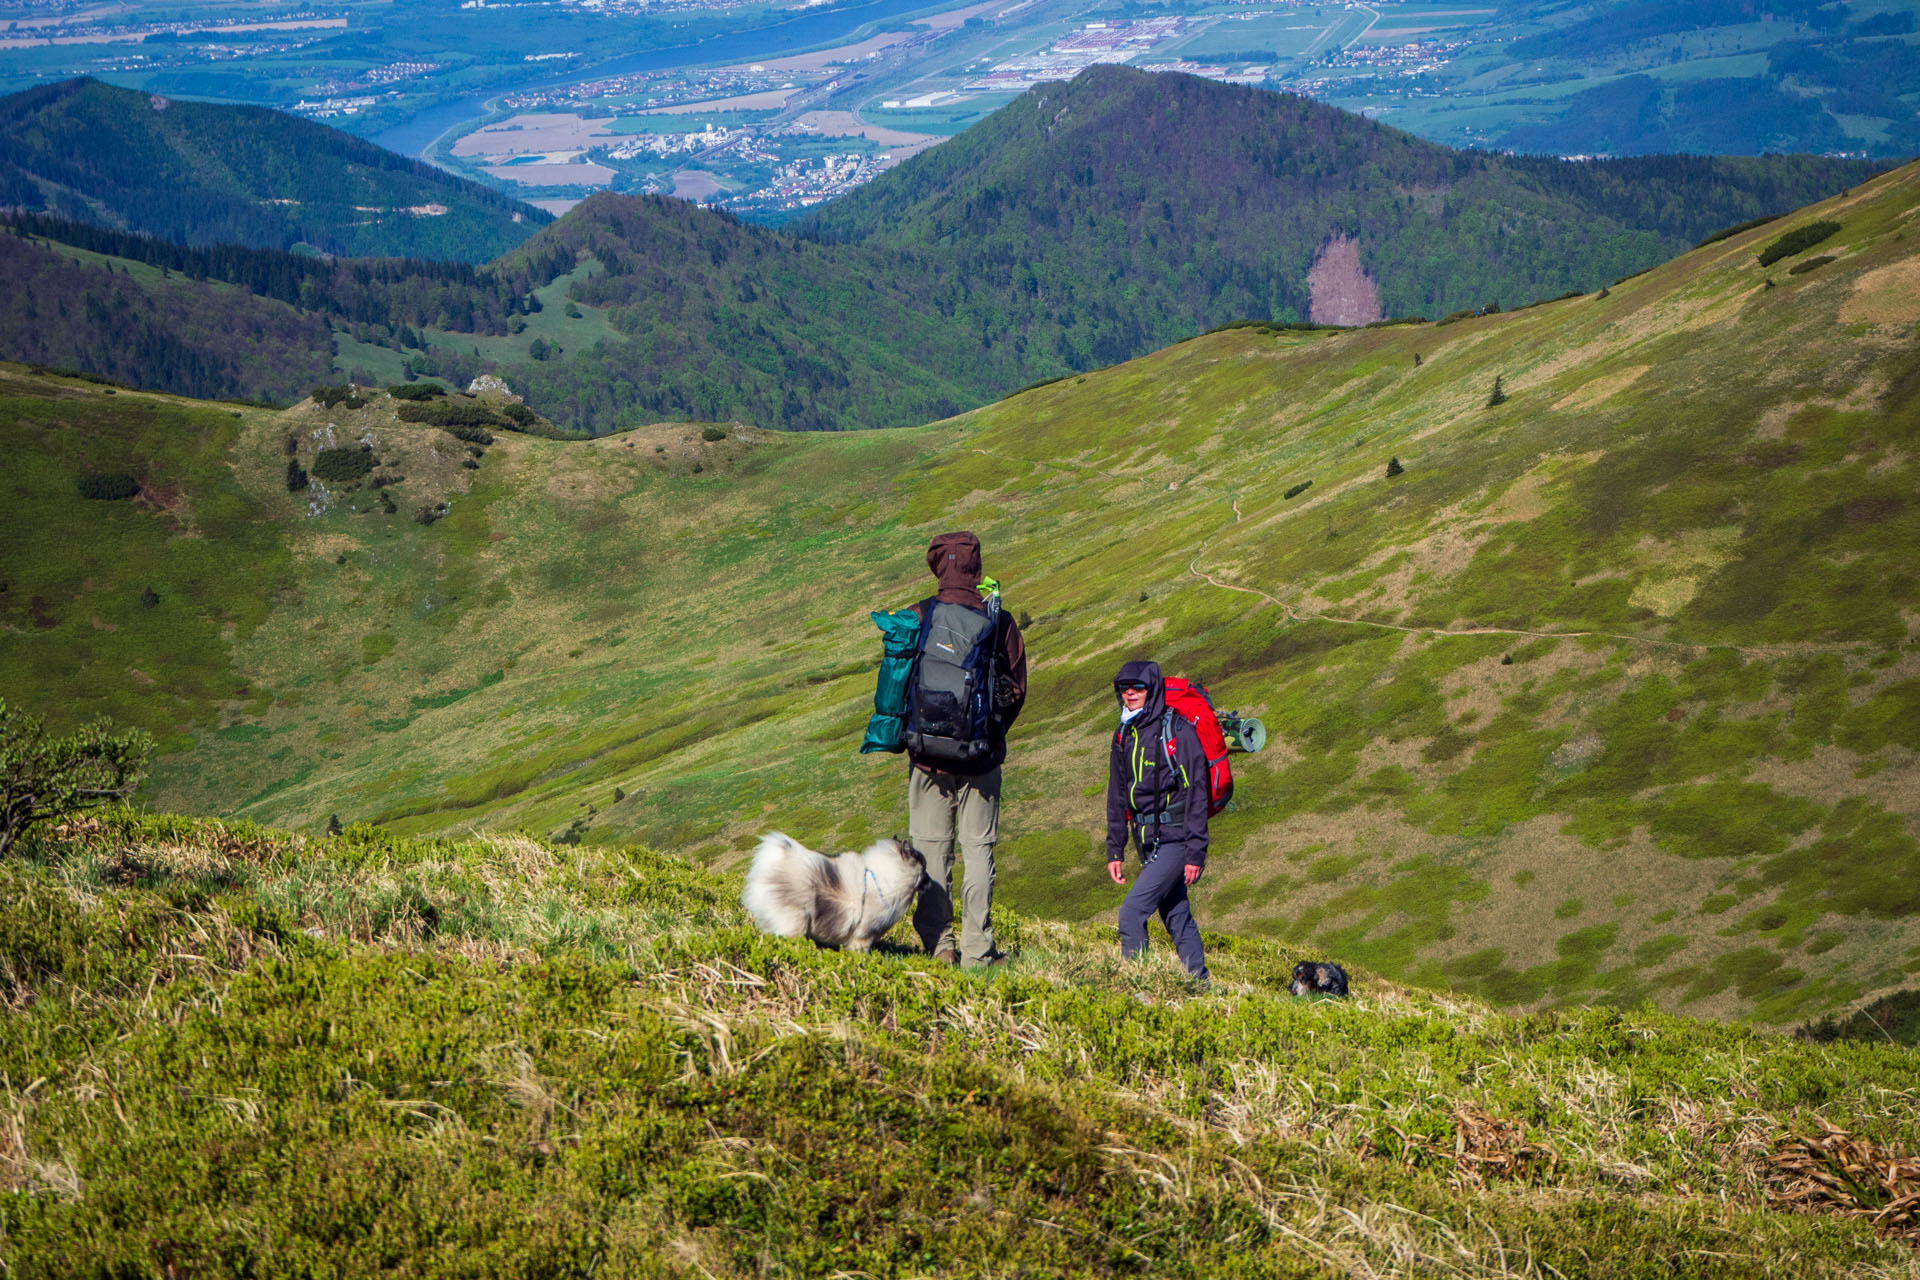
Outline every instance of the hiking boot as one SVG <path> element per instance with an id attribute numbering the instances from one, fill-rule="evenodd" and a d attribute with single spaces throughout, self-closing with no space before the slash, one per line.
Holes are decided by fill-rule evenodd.
<path id="1" fill-rule="evenodd" d="M 990 954 L 978 962 L 967 966 L 971 969 L 998 969 L 1007 966 L 1009 962 L 1009 958 L 1005 953 L 995 952 Z"/>
<path id="2" fill-rule="evenodd" d="M 957 966 L 959 962 L 959 956 L 956 950 L 950 947 L 943 947 L 933 953 L 933 960 L 937 963 L 949 966 Z"/>

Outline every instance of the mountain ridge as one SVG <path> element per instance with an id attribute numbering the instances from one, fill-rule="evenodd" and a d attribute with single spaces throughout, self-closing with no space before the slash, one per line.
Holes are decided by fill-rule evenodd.
<path id="1" fill-rule="evenodd" d="M 0 204 L 153 235 L 162 240 L 192 246 L 231 244 L 285 250 L 302 243 L 328 255 L 445 258 L 474 262 L 489 260 L 529 236 L 552 216 L 495 191 L 318 123 L 264 108 L 168 99 L 81 78 L 0 97 Z"/>
<path id="2" fill-rule="evenodd" d="M 663 197 L 596 196 L 467 277 L 430 263 L 408 273 L 390 263 L 336 264 L 330 276 L 300 264 L 249 264 L 229 277 L 327 319 L 336 336 L 336 373 L 391 383 L 424 371 L 461 386 L 481 372 L 497 372 L 567 428 L 603 432 L 665 418 L 732 419 L 785 428 L 898 426 L 943 417 L 1024 385 L 1120 361 L 1226 322 L 1308 317 L 1311 279 L 1329 278 L 1357 301 L 1343 319 L 1363 320 L 1371 283 L 1387 312 L 1438 315 L 1600 288 L 1725 225 L 1781 212 L 1871 172 L 1869 165 L 1784 157 L 1762 161 L 1639 161 L 1587 167 L 1451 152 L 1302 99 L 1117 69 L 1036 90 L 978 129 L 933 149 L 847 198 L 849 214 L 820 213 L 811 238 L 758 228 Z M 1154 129 L 1197 133 L 1221 167 L 1212 184 L 1186 180 L 1149 200 L 1146 187 L 1174 172 L 1162 156 L 1145 179 L 1111 180 L 1085 159 L 1093 146 L 1168 153 L 1192 167 L 1198 144 L 1176 147 Z M 112 325 L 85 326 L 95 308 L 82 304 L 66 354 L 35 333 L 32 359 L 65 366 L 114 340 Z M 888 210 L 913 208 L 894 231 L 843 244 L 835 231 L 862 208 Z M 1057 143 L 1037 134 L 1041 100 L 1073 113 Z M 965 190 L 916 196 L 927 173 L 956 172 Z M 1345 249 L 1347 270 L 1314 272 L 1335 244 Z M 227 393 L 286 396 L 285 380 Z M 107 306 L 127 285 L 87 289 Z M 1649 176 L 1648 190 L 1630 192 L 1621 174 Z M 565 314 L 534 311 L 535 293 Z"/>

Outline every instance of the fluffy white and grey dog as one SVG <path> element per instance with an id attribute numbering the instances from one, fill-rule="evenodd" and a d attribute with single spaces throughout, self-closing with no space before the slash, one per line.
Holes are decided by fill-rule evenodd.
<path id="1" fill-rule="evenodd" d="M 763 837 L 747 875 L 741 903 L 762 931 L 778 936 L 809 938 L 820 945 L 865 952 L 903 917 L 928 879 L 923 856 L 906 842 L 895 839 L 879 839 L 862 852 L 829 857 L 812 850 L 780 832 Z"/>

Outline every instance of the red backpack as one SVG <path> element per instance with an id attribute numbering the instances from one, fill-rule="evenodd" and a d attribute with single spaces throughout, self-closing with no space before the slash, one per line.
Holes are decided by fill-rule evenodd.
<path id="1" fill-rule="evenodd" d="M 1232 796 L 1233 780 L 1225 735 L 1205 687 L 1184 678 L 1169 677 L 1164 680 L 1164 699 L 1169 712 L 1178 714 L 1194 727 L 1209 765 L 1209 817 L 1218 815 L 1227 805 Z M 1171 725 L 1166 725 L 1168 735 L 1164 745 L 1169 760 L 1173 760 L 1175 747 L 1171 737 Z"/>
<path id="2" fill-rule="evenodd" d="M 1195 729 L 1209 765 L 1209 817 L 1217 815 L 1226 807 L 1232 796 L 1233 779 L 1226 740 L 1219 719 L 1204 685 L 1173 676 L 1164 680 L 1165 700 L 1169 709 L 1186 719 Z M 1169 740 L 1167 748 L 1171 759 L 1174 744 Z"/>

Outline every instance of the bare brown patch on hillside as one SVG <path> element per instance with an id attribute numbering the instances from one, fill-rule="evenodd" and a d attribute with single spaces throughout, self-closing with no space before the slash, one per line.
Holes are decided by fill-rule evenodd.
<path id="1" fill-rule="evenodd" d="M 1920 756 L 1898 747 L 1885 748 L 1887 764 L 1876 772 L 1861 776 L 1862 757 L 1842 747 L 1820 746 L 1808 759 L 1789 762 L 1775 759 L 1761 762 L 1748 773 L 1748 781 L 1768 787 L 1779 793 L 1830 805 L 1849 797 L 1867 798 L 1892 812 L 1910 815 L 1920 814 Z"/>
<path id="2" fill-rule="evenodd" d="M 1628 600 L 1633 606 L 1647 608 L 1662 617 L 1674 617 L 1697 593 L 1700 585 L 1730 560 L 1742 532 L 1740 525 L 1689 530 L 1670 541 L 1644 536 L 1633 550 L 1638 561 L 1646 567 Z"/>
<path id="3" fill-rule="evenodd" d="M 1360 877 L 1375 880 L 1382 873 L 1373 856 L 1396 860 L 1438 852 L 1441 842 L 1429 833 L 1405 822 L 1399 815 L 1382 810 L 1356 809 L 1337 814 L 1304 814 L 1264 827 L 1252 835 L 1232 857 L 1235 873 L 1267 878 L 1306 870 L 1305 863 L 1331 856 L 1370 855 Z M 1284 908 L 1295 911 L 1329 901 L 1352 886 L 1345 876 L 1330 883 L 1289 888 Z M 1271 914 L 1279 904 L 1269 900 L 1255 900 L 1220 916 L 1225 927 L 1234 927 L 1248 919 Z"/>
<path id="4" fill-rule="evenodd" d="M 1635 365 L 1617 372 L 1594 378 L 1563 397 L 1552 406 L 1554 410 L 1584 410 L 1596 407 L 1637 382 L 1651 367 L 1646 365 Z"/>
<path id="5" fill-rule="evenodd" d="M 603 460 L 588 465 L 568 457 L 556 461 L 549 471 L 545 485 L 546 494 L 554 501 L 569 504 L 592 504 L 604 502 L 617 497 L 631 487 L 631 479 Z"/>
<path id="6" fill-rule="evenodd" d="M 1613 955 L 1630 955 L 1633 946 L 1662 932 L 1701 932 L 1696 924 L 1680 917 L 1664 927 L 1645 920 L 1632 902 L 1621 908 L 1611 905 L 1615 895 L 1631 895 L 1641 902 L 1698 902 L 1713 892 L 1729 873 L 1730 865 L 1719 861 L 1678 859 L 1663 852 L 1640 830 L 1619 847 L 1597 848 L 1561 831 L 1566 817 L 1548 813 L 1512 827 L 1474 868 L 1487 878 L 1488 896 L 1456 920 L 1460 930 L 1444 949 L 1459 956 L 1495 945 L 1508 952 L 1507 964 L 1521 968 L 1555 959 L 1554 944 L 1565 934 L 1600 920 L 1620 920 L 1623 925 Z M 1557 919 L 1556 907 L 1575 898 L 1583 904 L 1581 912 Z"/>
<path id="7" fill-rule="evenodd" d="M 1449 701 L 1449 716 L 1457 723 L 1471 712 L 1474 718 L 1465 726 L 1468 732 L 1489 722 L 1504 710 L 1509 700 L 1527 683 L 1542 684 L 1564 669 L 1596 670 L 1606 662 L 1605 650 L 1590 651 L 1572 642 L 1562 642 L 1545 655 L 1524 663 L 1503 663 L 1502 656 L 1490 656 L 1455 669 L 1438 682 Z"/>
<path id="8" fill-rule="evenodd" d="M 1548 507 L 1544 494 L 1546 487 L 1556 476 L 1556 469 L 1544 463 L 1519 477 L 1477 515 L 1479 522 L 1491 525 L 1527 522 L 1547 513 Z M 1586 455 L 1586 461 L 1601 455 Z"/>
<path id="9" fill-rule="evenodd" d="M 1310 298 L 1310 320 L 1320 324 L 1364 325 L 1384 318 L 1377 281 L 1361 266 L 1357 241 L 1343 235 L 1335 235 L 1321 250 L 1307 275 Z"/>
<path id="10" fill-rule="evenodd" d="M 1839 309 L 1838 318 L 1843 323 L 1865 322 L 1880 325 L 1910 326 L 1920 319 L 1920 256 L 1866 272 L 1858 279 L 1850 296 Z"/>

